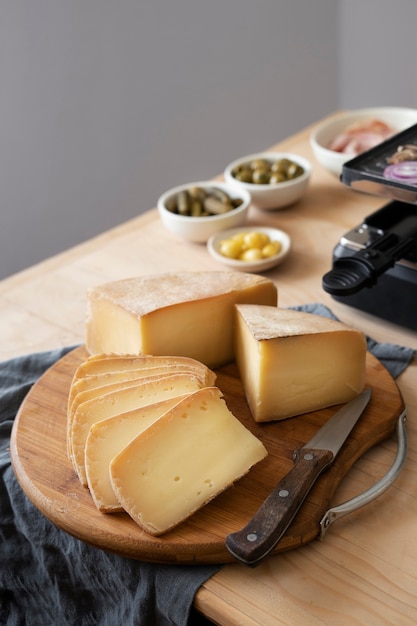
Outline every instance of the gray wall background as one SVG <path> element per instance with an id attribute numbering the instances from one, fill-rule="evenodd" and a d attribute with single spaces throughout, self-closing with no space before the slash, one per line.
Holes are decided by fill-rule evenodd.
<path id="1" fill-rule="evenodd" d="M 171 186 L 216 175 L 233 159 L 273 144 L 336 109 L 388 105 L 417 107 L 417 3 L 413 0 L 257 0 L 211 0 L 203 3 L 195 0 L 0 0 L 0 279 L 109 228 L 154 206 L 159 195 Z"/>

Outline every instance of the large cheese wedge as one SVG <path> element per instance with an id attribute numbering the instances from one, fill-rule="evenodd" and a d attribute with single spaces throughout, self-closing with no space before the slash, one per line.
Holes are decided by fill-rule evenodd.
<path id="1" fill-rule="evenodd" d="M 218 388 L 205 388 L 188 396 L 168 411 L 158 420 L 129 443 L 110 463 L 110 475 L 113 488 L 119 501 L 127 512 L 144 530 L 153 535 L 163 534 L 191 515 L 247 472 L 256 463 L 268 455 L 264 445 L 229 411 Z"/>
<path id="2" fill-rule="evenodd" d="M 249 406 L 255 420 L 259 422 L 283 419 L 348 401 L 363 390 L 365 382 L 366 354 L 366 339 L 363 333 L 340 322 L 313 314 L 267 306 L 239 305 L 236 309 L 235 341 L 236 349 L 236 360 Z"/>
<path id="3" fill-rule="evenodd" d="M 87 292 L 86 347 L 91 354 L 102 352 L 107 353 L 169 355 L 182 355 L 197 359 L 212 368 L 234 359 L 232 333 L 233 307 L 234 303 L 254 303 L 277 305 L 277 289 L 272 281 L 261 276 L 236 272 L 183 272 L 137 277 L 109 283 L 91 289 Z"/>
<path id="4" fill-rule="evenodd" d="M 90 427 L 85 447 L 85 465 L 88 487 L 96 506 L 100 511 L 108 513 L 122 511 L 123 509 L 115 495 L 110 481 L 109 466 L 112 459 L 134 438 L 158 419 L 169 409 L 186 396 L 179 396 L 130 411 L 99 421 Z"/>
<path id="5" fill-rule="evenodd" d="M 181 373 L 177 373 L 161 377 L 155 380 L 112 392 L 85 402 L 79 405 L 73 417 L 71 427 L 69 448 L 74 468 L 82 484 L 88 487 L 85 469 L 85 443 L 91 426 L 100 420 L 167 399 L 178 396 L 198 390 L 202 385 L 200 379 Z"/>

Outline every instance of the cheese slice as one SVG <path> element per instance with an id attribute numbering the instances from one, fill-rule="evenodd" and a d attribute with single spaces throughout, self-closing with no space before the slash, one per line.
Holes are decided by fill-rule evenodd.
<path id="1" fill-rule="evenodd" d="M 121 355 L 100 353 L 91 355 L 79 365 L 75 372 L 72 380 L 72 384 L 83 378 L 87 377 L 113 373 L 128 372 L 129 370 L 150 369 L 156 367 L 164 367 L 194 369 L 202 373 L 207 373 L 208 369 L 206 365 L 194 359 L 186 357 L 169 355 L 158 356 L 146 354 L 138 355 L 133 355 L 125 354 Z"/>
<path id="2" fill-rule="evenodd" d="M 115 391 L 87 401 L 79 405 L 74 415 L 71 426 L 69 448 L 74 468 L 82 484 L 88 487 L 85 469 L 85 443 L 91 426 L 101 420 L 166 399 L 186 394 L 199 389 L 202 385 L 200 380 L 187 374 L 176 373 L 162 377 L 158 377 L 158 379 Z"/>
<path id="3" fill-rule="evenodd" d="M 255 464 L 268 455 L 264 445 L 229 411 L 218 388 L 204 388 L 188 396 L 168 411 L 152 425 L 141 433 L 116 455 L 110 464 L 110 478 L 115 494 L 125 510 L 144 530 L 153 535 L 161 535 L 183 521 L 242 476 Z"/>
<path id="4" fill-rule="evenodd" d="M 126 412 L 97 422 L 90 427 L 85 447 L 85 465 L 88 487 L 98 511 L 110 513 L 124 510 L 116 497 L 110 481 L 109 466 L 112 459 L 134 438 L 158 419 L 169 409 L 187 396 L 183 395 L 145 406 L 135 410 Z"/>
<path id="5" fill-rule="evenodd" d="M 234 272 L 183 272 L 143 276 L 112 282 L 90 289 L 87 293 L 86 348 L 92 355 L 99 352 L 127 354 L 180 355 L 194 358 L 210 367 L 216 367 L 234 359 L 232 328 L 234 303 L 254 303 L 277 305 L 277 289 L 271 280 L 257 275 Z"/>
<path id="6" fill-rule="evenodd" d="M 235 341 L 236 349 L 236 360 L 248 403 L 255 421 L 260 422 L 283 419 L 348 401 L 364 390 L 366 367 L 366 339 L 363 333 L 340 322 L 309 313 L 266 306 L 238 305 L 236 309 Z"/>

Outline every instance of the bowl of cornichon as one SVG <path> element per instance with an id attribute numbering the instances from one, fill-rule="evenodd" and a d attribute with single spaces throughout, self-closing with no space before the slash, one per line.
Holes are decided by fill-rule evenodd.
<path id="1" fill-rule="evenodd" d="M 158 201 L 157 206 L 161 220 L 168 229 L 182 238 L 195 242 L 205 242 L 213 235 L 223 230 L 242 225 L 246 220 L 248 211 L 251 201 L 250 193 L 246 190 L 236 188 L 222 181 L 201 181 L 186 184 L 176 187 L 162 194 Z"/>

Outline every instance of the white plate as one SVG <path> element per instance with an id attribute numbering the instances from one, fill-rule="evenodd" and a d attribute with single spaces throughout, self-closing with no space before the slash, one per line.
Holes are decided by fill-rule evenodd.
<path id="1" fill-rule="evenodd" d="M 257 226 L 243 227 L 226 230 L 214 235 L 208 240 L 207 245 L 208 251 L 214 259 L 231 268 L 246 272 L 262 272 L 277 266 L 286 257 L 290 250 L 291 244 L 291 240 L 288 234 L 281 230 L 269 227 Z M 219 248 L 220 242 L 242 232 L 252 232 L 254 231 L 267 234 L 272 241 L 279 241 L 282 247 L 279 253 L 271 257 L 255 261 L 242 261 L 226 257 L 219 252 Z"/>

